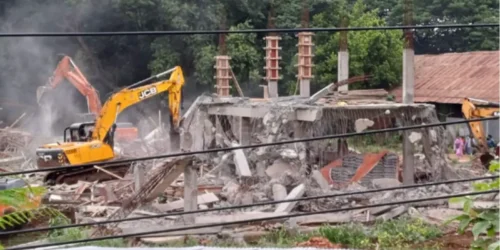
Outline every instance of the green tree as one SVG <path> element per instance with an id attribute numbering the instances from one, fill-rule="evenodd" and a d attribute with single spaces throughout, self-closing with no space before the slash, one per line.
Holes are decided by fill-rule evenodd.
<path id="1" fill-rule="evenodd" d="M 394 30 L 390 31 L 374 31 L 352 32 L 348 32 L 349 68 L 349 76 L 366 75 L 372 75 L 373 79 L 365 83 L 358 83 L 353 85 L 353 88 L 391 88 L 399 84 L 401 80 L 402 62 L 402 53 L 403 43 L 401 39 L 402 35 L 401 31 Z M 363 0 L 358 0 L 349 11 L 346 1 L 340 1 L 330 5 L 327 10 L 314 16 L 313 23 L 316 27 L 332 27 L 339 26 L 341 12 L 347 11 L 347 15 L 350 27 L 361 27 L 382 26 L 386 25 L 385 21 L 378 16 L 378 9 L 368 10 Z M 337 82 L 337 66 L 338 61 L 337 57 L 339 45 L 339 33 L 317 34 L 315 41 L 316 47 L 315 58 L 316 70 L 315 74 L 317 77 L 316 88 L 323 87 L 332 82 Z"/>
<path id="2" fill-rule="evenodd" d="M 498 10 L 499 8 L 499 1 L 495 0 L 468 1 L 460 0 L 450 0 L 446 1 L 438 0 L 419 0 L 413 2 L 414 23 L 420 25 L 443 24 L 447 24 L 492 23 L 499 23 L 499 17 Z M 458 52 L 482 50 L 498 50 L 499 38 L 499 28 L 461 28 L 459 29 L 449 29 L 419 30 L 415 32 L 415 47 L 416 53 L 437 53 Z M 402 24 L 404 8 L 404 1 L 398 1 L 387 20 L 391 24 Z"/>
<path id="3" fill-rule="evenodd" d="M 259 75 L 258 69 L 263 59 L 262 50 L 257 50 L 256 42 L 257 38 L 257 34 L 229 34 L 227 37 L 227 44 L 228 54 L 231 58 L 230 63 L 236 76 L 238 76 L 238 82 L 245 83 L 248 85 L 249 81 L 258 81 Z M 253 25 L 251 25 L 249 21 L 246 21 L 230 28 L 230 30 L 236 30 L 253 29 Z"/>

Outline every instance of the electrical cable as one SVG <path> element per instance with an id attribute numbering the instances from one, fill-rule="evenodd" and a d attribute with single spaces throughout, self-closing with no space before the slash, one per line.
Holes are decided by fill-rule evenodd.
<path id="1" fill-rule="evenodd" d="M 308 28 L 286 28 L 264 29 L 231 30 L 204 30 L 164 31 L 117 31 L 95 32 L 30 32 L 8 33 L 0 33 L 0 37 L 49 37 L 98 36 L 153 36 L 176 35 L 204 35 L 217 34 L 268 33 L 286 33 L 309 32 L 328 32 L 351 31 L 387 30 L 414 29 L 414 30 L 425 29 L 434 29 L 438 28 L 443 29 L 470 28 L 484 28 L 499 27 L 499 24 L 491 23 L 479 23 L 475 24 L 453 24 L 431 25 L 420 25 L 398 26 L 363 27 L 350 27 L 342 28 L 338 27 Z"/>
<path id="2" fill-rule="evenodd" d="M 227 210 L 246 208 L 260 206 L 271 205 L 290 202 L 296 202 L 320 199 L 333 198 L 345 196 L 366 194 L 371 193 L 390 191 L 394 190 L 415 188 L 446 184 L 450 184 L 462 182 L 466 182 L 499 178 L 500 176 L 496 175 L 497 176 L 487 176 L 464 179 L 459 179 L 437 182 L 425 183 L 401 186 L 386 188 L 352 192 L 348 193 L 333 194 L 316 196 L 306 197 L 292 199 L 273 201 L 269 201 L 251 204 L 226 207 L 222 207 L 192 211 L 187 211 L 145 216 L 112 220 L 66 225 L 55 226 L 51 227 L 37 228 L 4 232 L 0 232 L 0 237 L 15 234 L 22 234 L 61 229 L 89 226 L 93 226 L 106 224 L 140 220 L 158 218 L 170 216 L 179 216 L 189 214 L 203 213 Z"/>
<path id="3" fill-rule="evenodd" d="M 0 177 L 13 175 L 28 174 L 42 172 L 58 171 L 84 167 L 100 166 L 104 165 L 111 166 L 139 161 L 184 156 L 188 156 L 200 154 L 221 152 L 226 151 L 231 151 L 241 149 L 246 149 L 281 145 L 288 144 L 314 141 L 321 140 L 349 137 L 382 133 L 402 131 L 432 127 L 441 126 L 460 124 L 479 121 L 498 120 L 500 117 L 487 117 L 482 118 L 454 121 L 409 126 L 366 131 L 331 135 L 306 138 L 280 141 L 274 142 L 249 145 L 243 145 L 235 147 L 218 148 L 195 151 L 187 152 L 183 152 L 160 155 L 141 157 L 129 159 L 101 162 L 82 164 L 69 165 L 65 166 L 46 168 L 33 169 L 29 170 L 12 172 L 0 173 Z"/>
<path id="4" fill-rule="evenodd" d="M 31 246 L 23 246 L 6 248 L 6 250 L 15 250 L 34 249 L 40 247 L 49 247 L 70 244 L 82 243 L 105 240 L 120 238 L 133 237 L 154 234 L 189 230 L 212 227 L 259 222 L 280 219 L 285 219 L 310 215 L 343 212 L 377 207 L 386 206 L 390 206 L 413 203 L 436 200 L 467 196 L 471 196 L 484 194 L 499 193 L 499 190 L 487 190 L 489 191 L 470 192 L 450 195 L 431 197 L 409 200 L 368 205 L 336 209 L 302 213 L 284 215 L 262 218 L 244 220 L 227 222 L 208 224 L 204 224 L 168 229 L 126 234 L 106 236 L 94 238 L 62 242 L 58 242 L 48 243 Z"/>

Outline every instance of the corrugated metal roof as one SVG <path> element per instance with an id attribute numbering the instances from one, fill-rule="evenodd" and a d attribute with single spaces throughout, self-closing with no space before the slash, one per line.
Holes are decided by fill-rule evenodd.
<path id="1" fill-rule="evenodd" d="M 478 52 L 449 53 L 434 55 L 415 55 L 415 91 L 414 102 L 426 102 L 447 103 L 460 104 L 465 97 L 477 98 L 494 102 L 500 102 L 500 88 L 499 51 L 476 51 Z M 396 101 L 402 102 L 402 86 L 392 91 L 396 97 Z"/>

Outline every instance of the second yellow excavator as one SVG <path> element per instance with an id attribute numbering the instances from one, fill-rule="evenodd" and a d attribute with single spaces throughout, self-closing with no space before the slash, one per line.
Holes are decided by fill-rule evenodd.
<path id="1" fill-rule="evenodd" d="M 184 77 L 181 67 L 176 67 L 126 87 L 111 95 L 101 110 L 95 122 L 79 123 L 73 124 L 64 130 L 64 142 L 43 145 L 36 150 L 38 168 L 45 168 L 79 164 L 96 163 L 112 160 L 115 156 L 113 148 L 114 142 L 114 133 L 116 129 L 116 120 L 120 112 L 133 105 L 164 92 L 168 92 L 168 98 L 171 121 L 171 129 L 178 129 L 180 121 L 180 110 L 182 99 L 182 88 L 184 84 Z M 55 171 L 51 172 L 46 175 L 45 180 L 48 184 L 75 183 L 79 180 L 93 181 L 98 180 L 103 180 L 110 175 L 97 173 L 96 169 L 92 167 L 83 167 L 78 169 Z M 117 174 L 123 173 L 127 171 L 129 165 L 125 166 L 124 165 L 110 167 L 110 171 L 117 172 Z M 171 72 L 170 78 L 167 80 L 156 82 L 142 86 L 145 83 L 162 77 Z"/>
<path id="2" fill-rule="evenodd" d="M 472 98 L 465 98 L 462 103 L 462 111 L 464 118 L 468 120 L 473 119 L 496 116 L 500 116 L 500 103 L 495 103 L 483 100 Z M 473 122 L 469 122 L 469 126 L 471 133 L 474 137 L 476 141 L 477 150 L 480 155 L 480 160 L 482 164 L 486 167 L 488 167 L 490 162 L 495 158 L 490 152 L 487 142 L 483 126 L 481 121 L 477 121 Z M 495 151 L 498 155 L 498 145 Z M 474 104 L 476 102 L 477 106 Z"/>

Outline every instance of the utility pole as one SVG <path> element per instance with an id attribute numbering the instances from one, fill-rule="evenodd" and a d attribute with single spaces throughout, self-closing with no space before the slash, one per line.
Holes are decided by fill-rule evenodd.
<path id="1" fill-rule="evenodd" d="M 404 31 L 403 67 L 403 91 L 402 96 L 404 104 L 410 104 L 414 103 L 414 82 L 415 78 L 414 71 L 414 56 L 413 35 L 413 31 L 408 29 Z M 413 184 L 415 172 L 414 165 L 414 154 L 413 145 L 409 139 L 410 131 L 403 131 L 403 184 L 408 185 Z M 403 21 L 404 25 L 412 25 L 413 21 L 413 0 L 405 0 L 404 5 L 404 12 Z M 403 124 L 403 126 L 407 126 L 410 124 Z"/>

